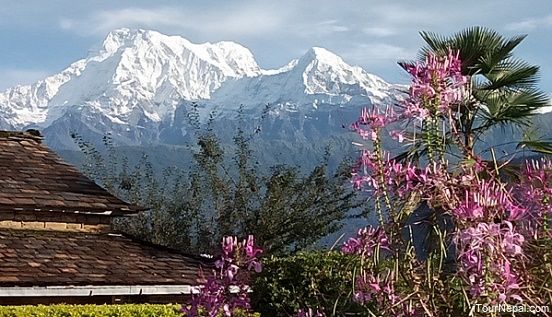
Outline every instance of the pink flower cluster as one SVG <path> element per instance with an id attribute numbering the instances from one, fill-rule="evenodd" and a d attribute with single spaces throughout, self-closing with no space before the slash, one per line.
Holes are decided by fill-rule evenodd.
<path id="1" fill-rule="evenodd" d="M 238 241 L 236 237 L 231 237 L 231 236 L 223 238 L 222 247 L 222 254 L 221 258 L 215 262 L 215 266 L 222 271 L 222 273 L 229 281 L 233 281 L 236 273 L 240 267 L 246 267 L 249 271 L 253 270 L 258 273 L 263 269 L 257 256 L 262 253 L 261 249 L 255 246 L 254 241 L 254 237 L 250 235 L 247 239 L 240 243 Z"/>
<path id="2" fill-rule="evenodd" d="M 470 292 L 473 297 L 481 296 L 495 294 L 494 298 L 499 302 L 505 302 L 510 299 L 521 302 L 522 298 L 518 294 L 521 282 L 521 276 L 512 270 L 512 265 L 520 261 L 523 254 L 524 236 L 516 232 L 512 223 L 508 221 L 500 223 L 480 223 L 475 226 L 459 231 L 457 235 L 457 243 L 460 252 L 459 257 L 460 270 L 459 274 L 464 278 L 470 287 Z"/>
<path id="3" fill-rule="evenodd" d="M 482 170 L 476 166 L 472 166 L 472 170 L 464 171 L 465 173 L 457 176 L 457 181 L 450 186 L 457 200 L 451 210 L 456 227 L 454 235 L 458 256 L 458 263 L 459 269 L 457 274 L 469 288 L 471 297 L 477 301 L 483 296 L 497 302 L 522 302 L 521 285 L 524 279 L 522 265 L 524 258 L 523 248 L 526 242 L 526 238 L 522 233 L 522 223 L 526 220 L 529 210 L 525 204 L 517 199 L 513 186 L 495 178 L 487 179 L 476 176 Z"/>
<path id="4" fill-rule="evenodd" d="M 499 179 L 483 179 L 474 176 L 477 172 L 464 174 L 456 187 L 455 196 L 460 198 L 452 212 L 457 228 L 455 240 L 458 252 L 459 275 L 469 287 L 474 300 L 483 295 L 497 302 L 521 302 L 524 297 L 524 288 L 522 284 L 526 281 L 527 273 L 524 268 L 529 261 L 524 249 L 533 239 L 550 238 L 546 223 L 551 211 L 550 197 L 552 197 L 552 165 L 548 160 L 544 159 L 539 161 L 527 162 L 522 167 L 522 177 L 518 183 L 506 183 Z"/>
<path id="5" fill-rule="evenodd" d="M 530 212 L 532 220 L 535 220 L 540 223 L 542 218 L 551 219 L 552 215 L 552 161 L 544 158 L 538 161 L 530 161 L 525 163 L 522 174 L 523 178 L 523 182 L 515 189 L 519 192 L 520 199 Z"/>
<path id="6" fill-rule="evenodd" d="M 422 169 L 419 168 L 410 162 L 403 163 L 390 159 L 390 153 L 384 153 L 384 160 L 380 163 L 378 160 L 377 154 L 365 149 L 362 152 L 353 169 L 352 178 L 352 182 L 355 189 L 360 190 L 372 191 L 377 194 L 385 191 L 389 194 L 393 194 L 398 198 L 403 198 L 414 192 L 420 193 L 424 199 L 430 202 L 433 200 L 442 201 L 441 195 L 448 195 L 444 192 L 438 196 L 428 195 L 428 193 L 434 193 L 440 189 L 444 189 L 449 178 L 446 166 L 437 163 L 429 165 Z M 380 182 L 382 177 L 385 181 L 385 183 Z"/>
<path id="7" fill-rule="evenodd" d="M 182 311 L 186 316 L 193 317 L 203 316 L 206 314 L 210 317 L 220 316 L 221 312 L 224 316 L 231 317 L 237 309 L 247 311 L 251 309 L 250 300 L 248 295 L 249 289 L 249 275 L 245 272 L 241 274 L 240 270 L 260 272 L 262 268 L 258 255 L 263 251 L 255 245 L 253 235 L 240 243 L 236 237 L 224 237 L 222 243 L 222 254 L 220 259 L 215 262 L 215 266 L 216 270 L 207 279 L 207 281 L 200 291 L 198 295 L 193 297 L 190 306 L 186 305 L 182 307 Z"/>
<path id="8" fill-rule="evenodd" d="M 402 115 L 406 118 L 417 118 L 422 120 L 431 115 L 445 115 L 457 109 L 465 94 L 465 87 L 469 78 L 461 74 L 461 61 L 458 53 L 449 52 L 448 56 L 439 57 L 430 53 L 426 58 L 425 63 L 418 63 L 414 65 L 410 65 L 406 67 L 407 72 L 411 74 L 412 80 L 409 92 L 409 97 L 406 102 L 404 111 Z"/>
<path id="9" fill-rule="evenodd" d="M 360 135 L 364 140 L 369 140 L 376 141 L 379 131 L 390 123 L 395 121 L 398 118 L 391 107 L 387 107 L 384 111 L 380 111 L 379 107 L 372 107 L 371 111 L 366 107 L 362 109 L 361 114 L 357 121 L 352 124 L 352 129 Z"/>
<path id="10" fill-rule="evenodd" d="M 368 265 L 364 265 L 360 270 L 355 280 L 355 286 L 353 296 L 353 300 L 362 305 L 376 304 L 380 307 L 386 307 L 388 315 L 393 316 L 415 316 L 413 308 L 401 303 L 401 296 L 395 292 L 395 272 L 390 270 L 386 270 L 386 274 L 374 274 L 375 267 Z M 342 246 L 341 251 L 346 254 L 357 255 L 365 259 L 373 257 L 375 253 L 384 250 L 390 251 L 389 240 L 385 231 L 382 227 L 375 228 L 370 226 L 359 230 L 356 236 L 349 239 Z"/>
<path id="11" fill-rule="evenodd" d="M 360 255 L 366 257 L 371 257 L 377 249 L 382 249 L 389 250 L 389 245 L 387 236 L 385 232 L 382 228 L 374 228 L 370 226 L 359 230 L 357 236 L 348 239 L 342 246 L 341 251 L 346 254 L 355 254 Z"/>
<path id="12" fill-rule="evenodd" d="M 399 297 L 395 294 L 393 272 L 387 272 L 386 276 L 382 279 L 379 275 L 375 276 L 372 274 L 368 273 L 360 275 L 356 280 L 354 299 L 357 303 L 364 304 L 370 303 L 374 301 L 381 304 L 385 301 L 389 301 L 392 305 L 398 301 Z"/>
<path id="13" fill-rule="evenodd" d="M 406 70 L 411 74 L 412 80 L 408 97 L 404 100 L 401 112 L 396 112 L 394 108 L 389 106 L 382 110 L 376 106 L 362 109 L 360 117 L 352 125 L 352 129 L 365 140 L 377 141 L 381 130 L 391 123 L 407 119 L 416 118 L 422 121 L 430 117 L 446 116 L 452 119 L 451 113 L 456 110 L 464 99 L 467 91 L 468 77 L 461 75 L 461 63 L 458 53 L 454 54 L 450 52 L 446 57 L 439 57 L 431 54 L 426 58 L 425 62 L 407 66 Z M 406 138 L 403 131 L 393 130 L 388 134 L 400 143 L 404 142 Z"/>
<path id="14" fill-rule="evenodd" d="M 504 185 L 495 181 L 481 180 L 473 179 L 472 186 L 464 190 L 463 198 L 458 205 L 453 211 L 454 215 L 459 219 L 463 221 L 468 220 L 482 220 L 493 221 L 493 219 L 501 219 L 506 217 L 511 221 L 520 219 L 526 214 L 526 208 L 517 202 L 512 195 L 512 189 L 506 189 Z"/>
<path id="15" fill-rule="evenodd" d="M 399 205 L 410 197 L 419 197 L 434 211 L 452 217 L 455 229 L 451 232 L 444 232 L 441 242 L 454 241 L 458 256 L 456 264 L 458 270 L 456 274 L 470 290 L 469 302 L 493 301 L 500 303 L 520 302 L 529 297 L 524 291 L 528 278 L 525 267 L 531 260 L 527 254 L 526 246 L 536 239 L 552 239 L 552 161 L 545 159 L 525 164 L 520 182 L 508 183 L 497 171 L 498 167 L 492 167 L 470 151 L 466 154 L 466 160 L 454 168 L 444 161 L 444 147 L 437 143 L 449 119 L 448 130 L 454 129 L 457 112 L 467 95 L 469 85 L 468 78 L 461 74 L 461 62 L 457 53 L 449 52 L 448 56 L 440 57 L 429 55 L 424 62 L 406 68 L 412 77 L 409 97 L 403 102 L 404 110 L 397 114 L 391 107 L 382 112 L 375 108 L 370 111 L 363 109 L 360 117 L 353 125 L 353 129 L 364 139 L 374 141 L 374 151 L 364 149 L 353 170 L 352 181 L 355 188 L 370 191 L 378 198 L 386 198 L 386 209 L 393 209 L 393 202 Z M 380 131 L 389 124 L 415 118 L 422 121 L 422 131 L 427 137 L 421 140 L 427 147 L 427 156 L 429 163 L 425 166 L 412 162 L 398 162 L 390 158 L 390 154 L 383 151 L 379 142 Z M 394 314 L 393 309 L 401 305 L 401 295 L 395 292 L 397 271 L 382 275 L 375 263 L 362 268 L 356 280 L 354 298 L 361 304 L 376 303 L 378 307 L 390 315 Z M 359 231 L 357 236 L 348 240 L 341 248 L 344 253 L 370 257 L 380 248 L 400 250 L 400 246 L 390 245 L 384 228 L 402 228 L 400 217 L 395 218 L 390 216 L 384 224 L 384 217 L 380 217 L 381 228 L 368 227 Z M 392 131 L 391 136 L 400 142 L 404 141 L 404 135 L 398 131 Z M 438 273 L 428 273 L 427 279 L 451 276 Z M 415 314 L 411 306 L 403 309 L 403 315 Z M 439 160 L 430 151 L 441 150 Z M 382 207 L 378 199 L 377 211 L 381 213 Z"/>

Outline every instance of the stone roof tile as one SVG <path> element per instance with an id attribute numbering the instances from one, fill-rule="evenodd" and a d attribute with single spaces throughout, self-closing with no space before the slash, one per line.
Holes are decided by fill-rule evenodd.
<path id="1" fill-rule="evenodd" d="M 191 256 L 159 246 L 146 244 L 121 235 L 47 231 L 19 230 L 0 230 L 0 287 L 22 286 L 20 287 L 60 285 L 186 285 L 197 286 L 202 272 L 209 272 L 213 264 L 208 260 Z"/>
<path id="2" fill-rule="evenodd" d="M 68 212 L 72 213 L 103 214 L 107 212 L 114 216 L 132 214 L 144 209 L 118 199 L 86 177 L 74 167 L 64 162 L 58 155 L 42 144 L 41 138 L 35 133 L 0 131 L 0 184 L 0 212 L 19 211 L 44 212 Z"/>

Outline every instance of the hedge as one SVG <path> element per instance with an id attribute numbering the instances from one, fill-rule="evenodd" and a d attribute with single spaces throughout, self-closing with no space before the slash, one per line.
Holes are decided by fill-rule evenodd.
<path id="1" fill-rule="evenodd" d="M 0 317 L 184 317 L 180 310 L 181 305 L 163 305 L 141 304 L 127 304 L 125 305 L 53 305 L 47 306 L 43 305 L 35 306 L 0 306 Z M 243 313 L 240 317 L 259 317 L 259 314 L 251 314 Z"/>
<path id="2" fill-rule="evenodd" d="M 262 316 L 292 316 L 298 309 L 307 307 L 322 309 L 327 316 L 354 316 L 362 313 L 362 308 L 352 300 L 352 295 L 354 279 L 354 268 L 359 262 L 358 258 L 336 252 L 301 252 L 295 255 L 284 257 L 263 258 L 263 270 L 253 284 L 253 310 L 260 312 Z"/>

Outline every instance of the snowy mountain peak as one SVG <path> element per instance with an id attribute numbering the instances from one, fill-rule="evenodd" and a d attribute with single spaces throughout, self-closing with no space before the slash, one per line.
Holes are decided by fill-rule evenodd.
<path id="1" fill-rule="evenodd" d="M 112 54 L 116 52 L 119 48 L 125 45 L 134 38 L 135 38 L 138 32 L 132 32 L 130 29 L 124 28 L 118 29 L 113 31 L 108 34 L 103 42 L 102 47 L 103 51 L 108 54 Z"/>
<path id="2" fill-rule="evenodd" d="M 328 64 L 332 64 L 336 65 L 341 64 L 345 64 L 342 58 L 330 51 L 324 48 L 318 47 L 312 47 L 305 53 L 301 59 L 303 61 L 310 61 L 308 62 L 316 61 Z"/>
<path id="3" fill-rule="evenodd" d="M 359 94 L 370 94 L 376 97 L 384 97 L 385 93 L 390 87 L 390 85 L 377 76 L 369 74 L 360 67 L 347 64 L 342 58 L 326 49 L 318 47 L 312 47 L 303 55 L 294 68 L 301 72 L 305 89 L 305 93 L 310 94 L 320 94 L 320 93 L 333 95 L 346 94 L 350 95 Z"/>
<path id="4" fill-rule="evenodd" d="M 252 53 L 246 48 L 236 43 L 227 41 L 212 43 L 195 44 L 180 36 L 168 36 L 155 31 L 139 29 L 132 30 L 126 28 L 122 28 L 109 33 L 103 43 L 102 48 L 97 55 L 104 57 L 119 53 L 123 50 L 128 51 L 127 54 L 142 51 L 154 51 L 162 55 L 193 55 L 202 61 L 213 65 L 225 72 L 225 75 L 233 77 L 250 76 L 255 76 L 260 74 L 260 69 L 256 62 Z"/>

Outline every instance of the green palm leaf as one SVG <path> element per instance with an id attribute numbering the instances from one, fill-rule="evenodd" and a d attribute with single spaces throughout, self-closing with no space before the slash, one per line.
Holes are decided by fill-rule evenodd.
<path id="1" fill-rule="evenodd" d="M 552 140 L 546 140 L 541 136 L 538 135 L 537 129 L 529 129 L 524 133 L 522 141 L 518 143 L 517 148 L 520 149 L 528 149 L 539 154 L 552 155 Z"/>
<path id="2" fill-rule="evenodd" d="M 534 152 L 542 154 L 551 155 L 552 155 L 552 142 L 550 141 L 523 141 L 519 142 L 517 147 L 518 149 L 522 148 L 526 148 Z"/>
<path id="3" fill-rule="evenodd" d="M 483 120 L 483 125 L 489 126 L 495 124 L 508 124 L 513 123 L 523 125 L 530 123 L 531 118 L 540 107 L 546 106 L 548 99 L 545 93 L 534 89 L 529 90 L 515 91 L 474 91 L 474 95 L 476 99 L 482 101 L 483 105 L 480 110 L 480 116 Z"/>
<path id="4" fill-rule="evenodd" d="M 485 76 L 488 81 L 477 89 L 487 90 L 502 89 L 531 89 L 537 84 L 540 79 L 538 73 L 539 67 L 531 65 L 521 60 L 508 60 L 500 63 L 487 72 Z"/>

